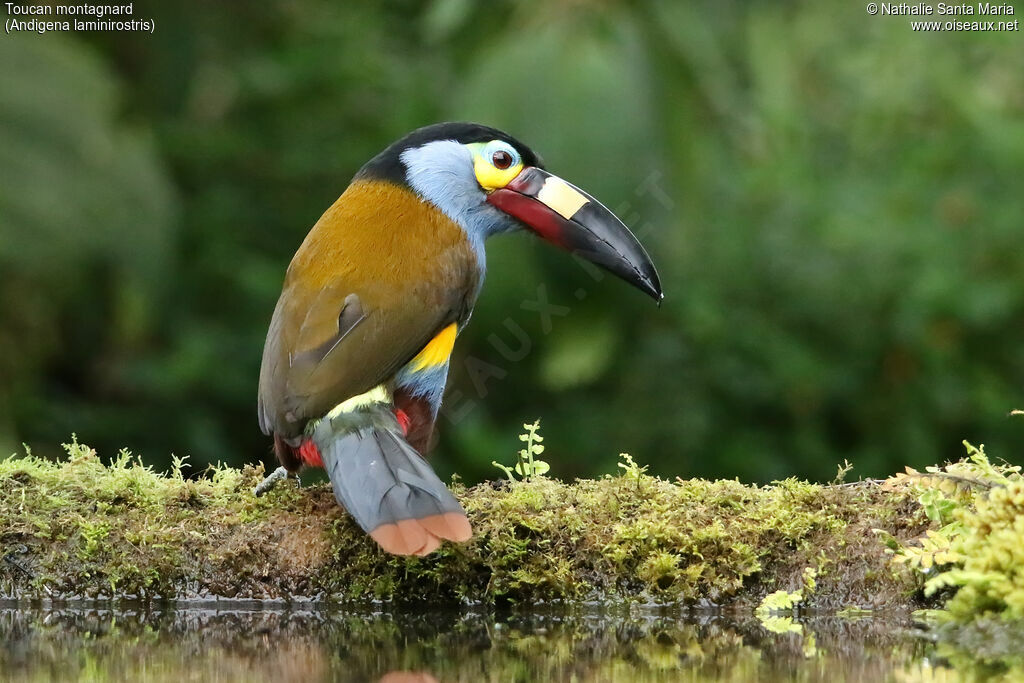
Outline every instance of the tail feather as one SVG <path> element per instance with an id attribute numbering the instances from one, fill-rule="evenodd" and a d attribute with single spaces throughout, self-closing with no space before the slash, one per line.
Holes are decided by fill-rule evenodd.
<path id="1" fill-rule="evenodd" d="M 351 412 L 340 422 L 345 426 L 339 430 L 326 418 L 313 434 L 337 499 L 361 526 L 388 552 L 403 555 L 415 554 L 424 555 L 436 549 L 443 539 L 459 542 L 469 540 L 471 529 L 464 509 L 416 450 L 399 435 L 397 421 L 392 429 L 377 419 L 364 421 L 356 428 Z"/>

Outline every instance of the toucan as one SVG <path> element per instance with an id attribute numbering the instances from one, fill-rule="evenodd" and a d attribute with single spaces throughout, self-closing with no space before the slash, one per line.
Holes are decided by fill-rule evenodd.
<path id="1" fill-rule="evenodd" d="M 445 541 L 468 541 L 472 529 L 465 511 L 424 459 L 440 407 L 455 339 L 469 320 L 485 277 L 485 240 L 492 235 L 525 229 L 610 271 L 660 302 L 663 297 L 659 276 L 643 246 L 612 212 L 584 191 L 546 171 L 538 155 L 510 135 L 487 126 L 470 123 L 441 123 L 417 129 L 384 149 L 358 171 L 345 191 L 313 226 L 292 259 L 267 333 L 259 381 L 258 414 L 260 429 L 272 438 L 280 467 L 256 491 L 261 492 L 305 466 L 324 467 L 338 501 L 384 550 L 399 555 L 426 555 Z"/>

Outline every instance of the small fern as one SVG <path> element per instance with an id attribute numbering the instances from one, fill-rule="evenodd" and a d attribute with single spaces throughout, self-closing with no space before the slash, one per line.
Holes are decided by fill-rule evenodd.
<path id="1" fill-rule="evenodd" d="M 550 470 L 550 465 L 546 462 L 535 457 L 544 452 L 543 437 L 539 434 L 540 422 L 538 418 L 534 423 L 524 423 L 523 427 L 526 431 L 519 435 L 519 440 L 526 443 L 526 447 L 518 451 L 518 460 L 513 469 L 492 460 L 492 465 L 504 472 L 510 481 L 515 481 L 516 473 L 524 480 L 529 480 L 533 478 L 542 476 Z"/>

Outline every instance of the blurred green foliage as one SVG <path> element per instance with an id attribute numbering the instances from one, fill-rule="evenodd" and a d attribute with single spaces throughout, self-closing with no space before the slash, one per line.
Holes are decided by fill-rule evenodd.
<path id="1" fill-rule="evenodd" d="M 828 478 L 845 457 L 867 476 L 955 456 L 964 437 L 1018 453 L 1022 425 L 1005 417 L 1024 394 L 1024 191 L 1024 56 L 1019 33 L 913 33 L 906 17 L 869 17 L 861 5 L 837 2 L 523 2 L 333 3 L 293 0 L 251 4 L 136 1 L 135 15 L 156 18 L 156 34 L 22 35 L 0 41 L 0 387 L 0 449 L 12 452 L 21 440 L 50 452 L 72 432 L 108 453 L 127 445 L 158 465 L 172 453 L 191 455 L 193 464 L 267 459 L 270 446 L 255 424 L 255 389 L 263 338 L 287 263 L 306 232 L 362 163 L 409 129 L 440 120 L 477 120 L 508 130 L 539 150 L 551 169 L 594 193 L 636 227 L 660 268 L 668 297 L 660 310 L 618 281 L 595 279 L 571 259 L 525 235 L 498 238 L 489 246 L 489 276 L 473 322 L 459 340 L 436 462 L 472 481 L 495 475 L 490 461 L 511 459 L 520 423 L 543 416 L 553 474 L 564 477 L 610 471 L 620 450 L 662 474 L 735 476 L 762 481 L 793 475 Z M 540 297 L 567 309 L 546 320 L 534 310 Z"/>

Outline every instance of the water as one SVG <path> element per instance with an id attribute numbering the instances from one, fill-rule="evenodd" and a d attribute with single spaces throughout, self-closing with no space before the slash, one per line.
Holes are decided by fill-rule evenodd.
<path id="1" fill-rule="evenodd" d="M 907 615 L 853 619 L 814 617 L 771 622 L 774 633 L 756 619 L 712 613 L 694 614 L 638 609 L 607 612 L 598 609 L 505 614 L 482 611 L 374 611 L 262 609 L 224 603 L 176 609 L 0 606 L 0 679 L 15 681 L 83 680 L 92 681 L 382 681 L 386 683 L 449 681 L 870 681 L 959 680 L 960 674 Z"/>

